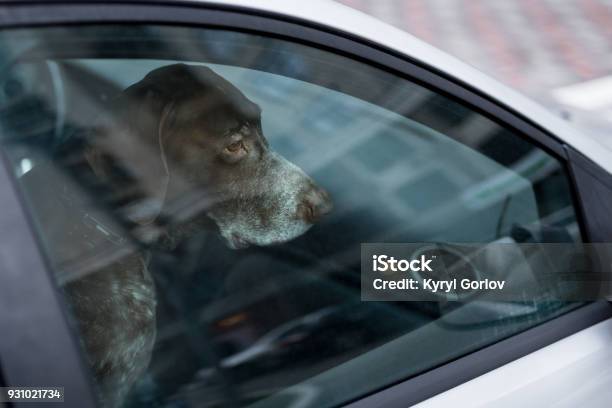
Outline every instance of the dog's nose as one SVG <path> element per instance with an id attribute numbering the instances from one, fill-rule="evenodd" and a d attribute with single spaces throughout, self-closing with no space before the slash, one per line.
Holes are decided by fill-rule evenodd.
<path id="1" fill-rule="evenodd" d="M 297 214 L 299 218 L 311 224 L 316 222 L 323 216 L 327 214 L 332 210 L 333 206 L 330 195 L 323 189 L 314 185 L 306 190 L 299 205 L 298 204 Z"/>

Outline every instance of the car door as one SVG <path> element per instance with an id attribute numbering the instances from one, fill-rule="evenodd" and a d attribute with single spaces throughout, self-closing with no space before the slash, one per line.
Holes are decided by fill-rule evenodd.
<path id="1" fill-rule="evenodd" d="M 578 303 L 542 295 L 519 302 L 479 302 L 477 297 L 441 297 L 435 302 L 363 302 L 359 286 L 362 243 L 578 243 L 610 240 L 612 230 L 608 222 L 611 175 L 549 132 L 471 87 L 402 55 L 326 27 L 270 13 L 222 6 L 118 3 L 108 4 L 5 5 L 0 42 L 3 73 L 0 123 L 4 166 L 0 172 L 3 229 L 2 244 L 1 323 L 7 330 L 0 343 L 0 361 L 6 386 L 64 386 L 66 404 L 80 407 L 99 404 L 131 406 L 337 406 L 352 402 L 366 406 L 404 406 L 424 400 L 611 316 L 608 302 Z M 260 107 L 261 128 L 231 120 L 211 120 L 225 130 L 209 130 L 209 122 L 197 127 L 201 95 L 172 104 L 176 116 L 164 123 L 166 107 L 150 118 L 156 143 L 148 144 L 122 129 L 137 125 L 137 110 L 123 118 L 126 89 L 157 80 L 134 106 L 159 102 L 169 74 L 177 93 L 192 91 L 176 78 L 198 71 L 223 90 L 215 104 L 230 93 Z M 269 177 L 258 165 L 238 178 L 224 179 L 242 163 L 237 157 L 251 131 L 262 137 L 260 151 L 291 163 L 281 177 L 230 199 L 198 195 L 204 189 L 211 192 L 209 174 L 220 174 L 224 187 Z M 328 193 L 334 208 L 297 232 L 275 229 L 278 238 L 268 238 L 268 229 L 288 211 L 301 212 L 291 192 L 297 174 Z M 118 279 L 102 290 L 79 284 L 92 277 L 122 275 L 136 264 L 152 276 L 154 318 L 139 326 L 131 321 L 140 291 L 107 305 L 105 293 L 125 293 L 126 279 Z M 195 147 L 204 128 L 230 139 L 209 161 L 211 143 Z M 101 360 L 115 358 L 132 344 L 126 361 L 140 367 L 110 367 Z M 283 198 L 263 206 L 257 197 L 271 194 Z M 524 275 L 524 285 L 539 288 L 536 275 Z M 174 126 L 172 143 L 162 137 L 167 127 Z M 244 217 L 241 210 L 254 202 L 257 210 Z M 108 319 L 98 313 L 106 307 L 118 316 Z M 219 211 L 231 214 L 228 222 Z"/>

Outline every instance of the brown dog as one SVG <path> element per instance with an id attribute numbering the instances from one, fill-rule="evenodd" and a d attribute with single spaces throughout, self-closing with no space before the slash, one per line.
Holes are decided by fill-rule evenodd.
<path id="1" fill-rule="evenodd" d="M 227 81 L 206 67 L 177 64 L 156 69 L 125 90 L 115 105 L 117 110 L 106 118 L 107 125 L 91 139 L 85 155 L 98 179 L 117 194 L 116 212 L 136 226 L 130 234 L 122 234 L 120 229 L 102 215 L 74 210 L 67 210 L 75 221 L 70 227 L 64 220 L 59 232 L 88 239 L 57 239 L 52 250 L 57 264 L 75 254 L 93 250 L 95 259 L 100 260 L 103 248 L 110 255 L 95 266 L 64 280 L 64 289 L 77 320 L 83 342 L 107 406 L 119 406 L 132 385 L 147 368 L 155 339 L 155 289 L 142 252 L 123 235 L 136 236 L 141 242 L 160 243 L 170 250 L 200 227 L 202 218 L 212 220 L 229 246 L 234 249 L 254 245 L 268 245 L 288 241 L 302 234 L 332 207 L 326 192 L 320 188 L 299 168 L 271 150 L 263 135 L 259 107 Z M 135 185 L 139 191 L 126 198 L 124 192 Z M 58 206 L 67 207 L 63 198 Z"/>

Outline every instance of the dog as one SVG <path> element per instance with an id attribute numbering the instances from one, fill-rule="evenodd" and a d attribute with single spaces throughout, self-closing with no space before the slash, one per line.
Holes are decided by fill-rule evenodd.
<path id="1" fill-rule="evenodd" d="M 153 70 L 141 80 L 123 91 L 114 103 L 114 110 L 102 120 L 105 125 L 92 132 L 83 155 L 96 179 L 119 195 L 130 180 L 141 189 L 136 198 L 125 199 L 120 214 L 134 226 L 130 233 L 139 240 L 171 251 L 207 222 L 212 223 L 224 241 L 233 249 L 282 243 L 303 234 L 333 208 L 329 195 L 298 167 L 272 150 L 263 134 L 260 107 L 249 99 L 236 87 L 209 68 L 199 65 L 173 64 Z M 156 336 L 156 291 L 145 253 L 135 247 L 122 257 L 65 282 L 63 288 L 81 334 L 81 339 L 105 405 L 111 407 L 120 406 L 133 385 L 146 370 L 150 360 Z M 122 249 L 131 247 L 116 227 L 99 216 L 68 210 L 76 221 L 71 228 L 71 235 L 94 237 L 90 247 L 106 244 Z M 76 244 L 72 240 L 69 250 L 74 252 Z M 114 244 L 106 242 L 115 235 Z M 64 222 L 61 231 L 69 229 Z"/>

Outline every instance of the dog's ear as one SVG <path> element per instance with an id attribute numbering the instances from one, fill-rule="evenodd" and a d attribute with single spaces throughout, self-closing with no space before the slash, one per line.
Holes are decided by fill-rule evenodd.
<path id="1" fill-rule="evenodd" d="M 125 194 L 126 189 L 139 189 L 134 207 L 139 209 L 128 217 L 139 224 L 149 224 L 159 217 L 162 211 L 170 180 L 170 173 L 164 147 L 164 136 L 173 122 L 174 100 L 159 89 L 157 84 L 146 76 L 144 79 L 126 89 L 116 104 L 116 115 L 112 115 L 110 120 L 94 139 L 85 153 L 85 157 L 96 176 L 105 183 L 119 195 Z M 117 177 L 117 169 L 121 169 L 120 173 L 127 177 Z"/>
<path id="2" fill-rule="evenodd" d="M 171 178 L 165 147 L 165 137 L 174 120 L 174 95 L 170 94 L 159 88 L 159 84 L 147 76 L 138 83 L 127 89 L 125 93 L 127 100 L 127 120 L 130 136 L 136 138 L 142 145 L 142 156 L 148 156 L 140 158 L 143 163 L 147 163 L 143 183 L 147 185 L 146 216 L 137 221 L 142 224 L 151 223 L 159 217 L 163 210 L 166 199 Z"/>

